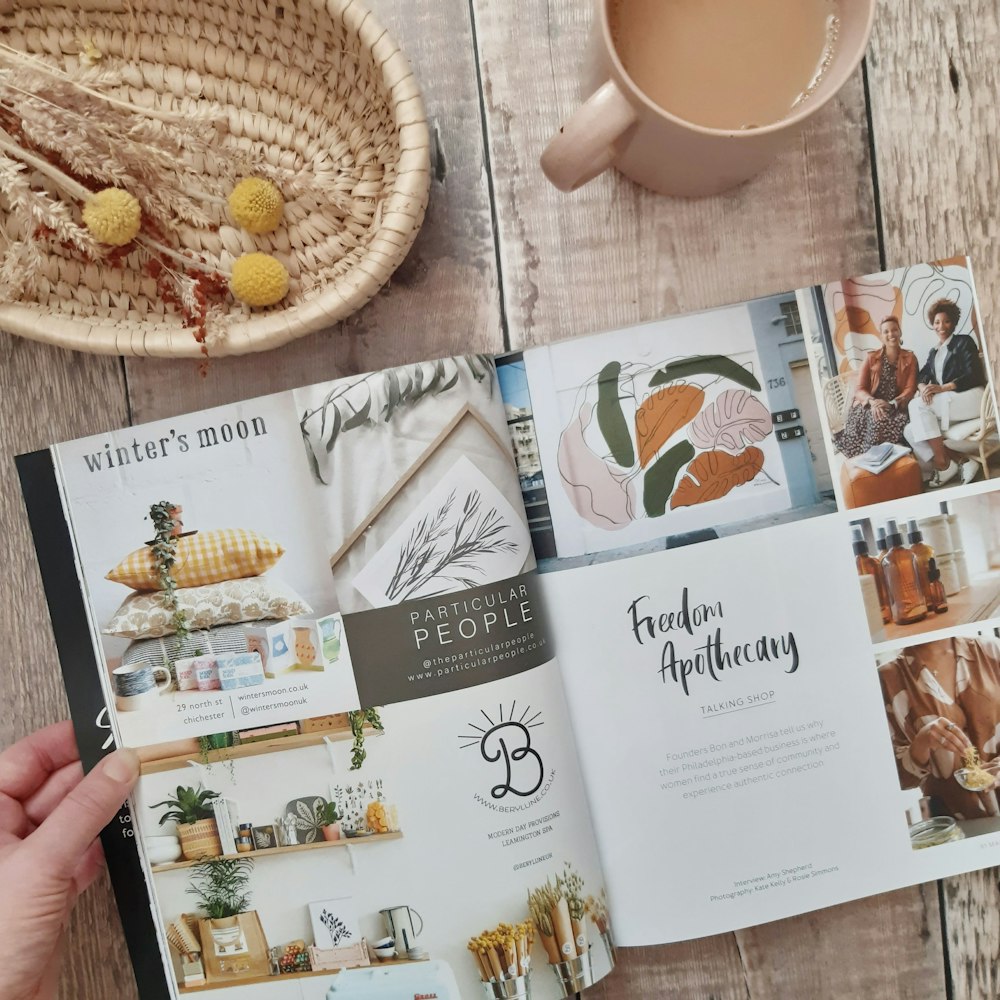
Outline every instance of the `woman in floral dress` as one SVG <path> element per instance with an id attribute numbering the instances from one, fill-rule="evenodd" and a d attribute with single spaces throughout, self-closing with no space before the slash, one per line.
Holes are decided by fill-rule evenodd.
<path id="1" fill-rule="evenodd" d="M 901 442 L 903 430 L 909 419 L 908 406 L 916 392 L 918 367 L 916 355 L 902 347 L 902 332 L 896 316 L 887 316 L 880 325 L 880 336 L 883 346 L 867 355 L 858 374 L 858 382 L 844 428 L 834 435 L 835 445 L 848 459 L 860 455 L 879 444 Z"/>

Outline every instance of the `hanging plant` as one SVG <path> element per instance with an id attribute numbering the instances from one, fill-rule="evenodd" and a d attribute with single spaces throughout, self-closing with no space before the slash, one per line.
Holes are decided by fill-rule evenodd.
<path id="1" fill-rule="evenodd" d="M 364 747 L 365 738 L 364 727 L 367 723 L 379 733 L 384 732 L 384 727 L 381 721 L 378 708 L 370 708 L 348 712 L 351 731 L 354 738 L 351 751 L 351 771 L 360 769 L 366 757 L 366 751 Z"/>
<path id="2" fill-rule="evenodd" d="M 158 582 L 166 604 L 172 613 L 171 621 L 175 631 L 177 647 L 179 650 L 190 631 L 189 622 L 186 614 L 180 607 L 176 595 L 177 585 L 171 571 L 176 561 L 178 530 L 180 526 L 179 516 L 181 508 L 172 502 L 162 501 L 151 506 L 149 516 L 153 522 L 155 531 L 154 538 L 150 545 L 152 551 Z"/>

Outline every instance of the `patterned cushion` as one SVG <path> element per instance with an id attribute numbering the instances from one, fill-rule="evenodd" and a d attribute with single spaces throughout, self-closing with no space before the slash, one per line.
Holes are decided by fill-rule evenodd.
<path id="1" fill-rule="evenodd" d="M 232 580 L 193 588 L 177 588 L 176 595 L 179 609 L 186 614 L 191 630 L 211 628 L 215 626 L 270 619 L 281 619 L 310 614 L 312 609 L 288 586 L 265 577 Z M 133 639 L 152 638 L 174 634 L 173 611 L 168 606 L 163 592 L 131 594 L 118 609 L 105 630 L 105 634 Z"/>
<path id="2" fill-rule="evenodd" d="M 220 626 L 205 630 L 192 631 L 181 642 L 174 636 L 168 636 L 136 640 L 129 645 L 122 656 L 122 665 L 145 664 L 152 666 L 161 666 L 165 663 L 173 664 L 176 660 L 201 655 L 247 652 L 246 635 L 242 624 Z"/>
<path id="3" fill-rule="evenodd" d="M 221 529 L 201 532 L 177 539 L 176 558 L 171 573 L 178 587 L 196 587 L 224 581 L 260 575 L 273 567 L 284 552 L 283 546 L 251 531 L 242 529 Z M 150 546 L 146 545 L 130 554 L 106 575 L 106 579 L 120 583 L 139 591 L 155 591 L 161 589 Z"/>

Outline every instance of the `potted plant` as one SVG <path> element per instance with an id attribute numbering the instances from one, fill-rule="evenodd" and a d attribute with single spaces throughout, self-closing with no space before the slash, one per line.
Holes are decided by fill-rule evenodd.
<path id="1" fill-rule="evenodd" d="M 238 916 L 249 911 L 251 897 L 248 888 L 253 865 L 252 859 L 245 857 L 230 858 L 218 857 L 203 859 L 194 866 L 191 884 L 186 892 L 194 895 L 207 916 L 212 937 L 218 949 L 222 950 L 237 943 L 240 937 Z"/>
<path id="2" fill-rule="evenodd" d="M 169 807 L 167 812 L 158 820 L 161 826 L 171 820 L 175 821 L 183 855 L 188 861 L 206 857 L 217 857 L 224 854 L 212 806 L 220 793 L 204 789 L 200 785 L 197 789 L 178 785 L 174 796 L 154 805 L 149 808 Z"/>
<path id="3" fill-rule="evenodd" d="M 326 802 L 319 810 L 318 817 L 324 840 L 329 841 L 338 841 L 341 836 L 340 822 L 342 815 L 335 802 Z"/>

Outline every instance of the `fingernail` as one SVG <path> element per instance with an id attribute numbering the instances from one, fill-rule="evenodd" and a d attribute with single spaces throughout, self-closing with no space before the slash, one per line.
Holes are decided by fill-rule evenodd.
<path id="1" fill-rule="evenodd" d="M 115 751 L 105 758 L 104 770 L 106 775 L 115 781 L 124 784 L 132 784 L 136 779 L 139 773 L 140 761 L 138 754 L 133 750 L 128 748 L 124 748 Z"/>

